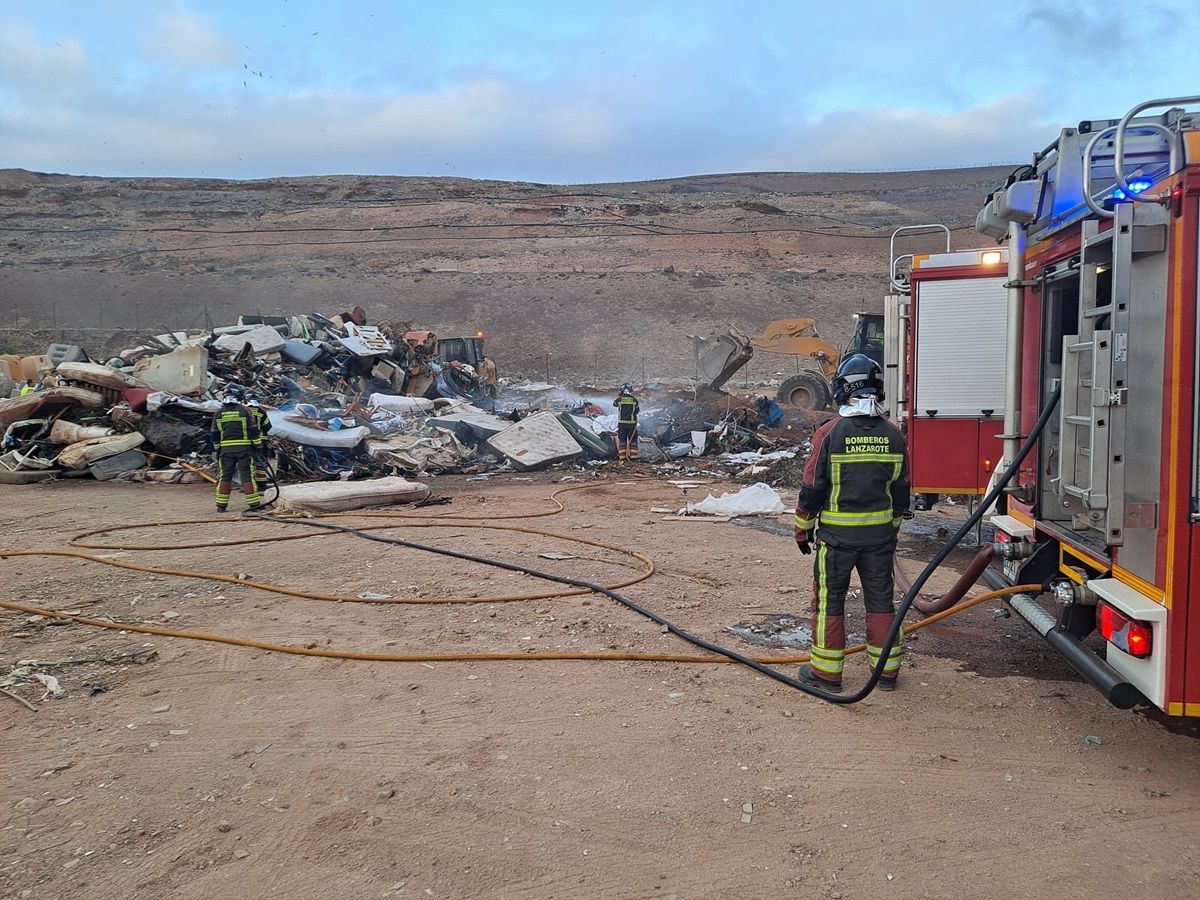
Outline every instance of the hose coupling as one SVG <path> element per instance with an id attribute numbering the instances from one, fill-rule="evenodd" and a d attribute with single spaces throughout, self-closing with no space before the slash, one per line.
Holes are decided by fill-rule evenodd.
<path id="1" fill-rule="evenodd" d="M 1096 601 L 1095 595 L 1083 584 L 1067 580 L 1063 580 L 1054 583 L 1050 589 L 1054 600 L 1062 606 L 1077 605 L 1095 605 Z"/>
<path id="2" fill-rule="evenodd" d="M 1005 560 L 1022 560 L 1031 557 L 1034 551 L 1034 545 L 1031 541 L 1019 540 L 992 543 L 993 553 L 997 558 Z"/>

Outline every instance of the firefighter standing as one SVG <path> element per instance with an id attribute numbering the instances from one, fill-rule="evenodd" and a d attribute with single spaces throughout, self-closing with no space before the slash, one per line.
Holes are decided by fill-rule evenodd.
<path id="1" fill-rule="evenodd" d="M 245 395 L 247 409 L 253 417 L 261 439 L 259 447 L 254 454 L 256 483 L 261 487 L 268 483 L 269 477 L 267 468 L 269 461 L 269 447 L 268 442 L 271 425 L 270 419 L 261 406 L 261 400 L 258 394 L 252 391 L 247 391 Z"/>
<path id="2" fill-rule="evenodd" d="M 484 356 L 481 360 L 476 370 L 480 380 L 486 385 L 491 396 L 495 396 L 498 392 L 498 370 L 494 362 L 488 357 Z"/>
<path id="3" fill-rule="evenodd" d="M 632 384 L 625 383 L 613 405 L 618 409 L 618 458 L 624 460 L 632 460 L 637 458 L 638 452 L 638 425 L 639 403 L 633 393 Z"/>
<path id="4" fill-rule="evenodd" d="M 822 426 L 813 437 L 795 515 L 795 539 L 802 554 L 813 553 L 813 534 L 816 529 L 811 664 L 800 668 L 799 680 L 833 692 L 841 691 L 846 640 L 844 606 L 852 571 L 858 571 L 866 610 L 867 651 L 872 667 L 877 664 L 894 616 L 893 564 L 899 526 L 909 510 L 909 485 L 905 439 L 899 430 L 882 416 L 883 374 L 880 365 L 860 353 L 843 360 L 832 383 L 840 416 Z M 901 660 L 902 630 L 889 654 L 878 686 L 885 691 L 895 689 Z"/>
<path id="5" fill-rule="evenodd" d="M 255 478 L 255 455 L 261 447 L 262 439 L 253 413 L 242 404 L 243 394 L 237 385 L 229 385 L 222 396 L 222 408 L 214 417 L 212 427 L 213 444 L 218 454 L 219 464 L 218 484 L 216 490 L 216 507 L 218 512 L 225 512 L 228 506 L 235 474 L 240 476 L 248 510 L 258 510 L 262 501 Z"/>

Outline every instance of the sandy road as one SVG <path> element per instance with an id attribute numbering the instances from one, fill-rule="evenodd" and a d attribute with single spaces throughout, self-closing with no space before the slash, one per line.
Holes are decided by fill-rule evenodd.
<path id="1" fill-rule="evenodd" d="M 152 639 L 158 658 L 142 665 L 93 663 L 56 669 L 68 694 L 31 712 L 0 696 L 0 898 L 743 897 L 1180 897 L 1192 893 L 1200 868 L 1196 729 L 1110 708 L 1013 620 L 995 620 L 986 604 L 910 644 L 902 690 L 848 709 L 827 707 L 735 666 L 562 662 L 387 664 L 297 658 L 201 643 Z M 130 573 L 84 561 L 0 560 L 3 595 L 99 615 L 318 646 L 383 650 L 687 649 L 653 625 L 599 597 L 456 606 L 372 606 L 302 601 L 238 586 Z M 676 487 L 646 479 L 572 495 L 565 512 L 536 525 L 647 552 L 662 572 L 627 593 L 703 635 L 735 642 L 723 629 L 760 613 L 803 610 L 810 571 L 787 538 L 729 525 L 664 522 L 648 508 L 680 502 Z M 218 571 L 331 592 L 426 596 L 541 591 L 533 579 L 339 536 L 305 541 L 124 555 L 153 565 Z M 50 546 L 97 524 L 204 516 L 211 501 L 205 488 L 81 484 L 0 489 L 10 522 L 4 544 L 25 549 Z M 72 659 L 143 647 L 140 636 L 40 623 L 6 612 L 0 618 L 0 672 L 22 659 Z M 539 552 L 578 553 L 578 544 L 453 526 L 423 531 L 418 539 L 543 566 L 551 571 L 615 580 L 627 572 L 600 551 L 583 560 L 541 560 Z M 485 484 L 439 479 L 455 510 L 484 515 L 543 509 L 550 478 L 530 482 L 499 477 Z M 166 542 L 267 533 L 273 526 L 227 521 L 141 535 Z M 919 560 L 929 545 L 912 539 L 902 551 Z"/>

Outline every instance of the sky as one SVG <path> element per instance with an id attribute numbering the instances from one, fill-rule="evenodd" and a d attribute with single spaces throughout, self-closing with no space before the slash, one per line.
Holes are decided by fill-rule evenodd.
<path id="1" fill-rule="evenodd" d="M 879 170 L 1019 163 L 1053 140 L 1061 128 L 1087 118 L 1116 118 L 1141 100 L 1200 93 L 1200 2 L 1175 0 L 1131 4 L 1117 0 L 820 0 L 305 0 L 0 0 L 0 166 L 87 175 L 249 178 L 329 174 L 445 175 L 552 183 L 591 183 L 745 171 Z"/>

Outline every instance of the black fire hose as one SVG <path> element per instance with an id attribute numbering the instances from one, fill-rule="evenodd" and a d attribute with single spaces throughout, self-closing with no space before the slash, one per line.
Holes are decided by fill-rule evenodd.
<path id="1" fill-rule="evenodd" d="M 269 500 L 265 499 L 261 503 L 265 506 L 273 504 L 278 498 L 280 493 L 280 487 L 278 483 L 277 474 L 264 449 L 262 457 L 262 468 L 266 472 L 268 483 L 274 488 L 274 495 Z"/>
<path id="2" fill-rule="evenodd" d="M 255 514 L 267 521 L 348 533 L 371 541 L 409 548 L 470 562 L 487 565 L 557 583 L 589 590 L 603 595 L 660 625 L 692 645 L 726 657 L 790 687 L 831 703 L 842 704 L 857 703 L 869 695 L 878 683 L 891 650 L 898 639 L 904 618 L 923 585 L 977 523 L 1014 476 L 1048 422 L 1061 396 L 1061 386 L 1049 400 L 1033 429 L 1007 470 L 973 513 L 924 569 L 903 597 L 877 662 L 867 683 L 855 694 L 843 695 L 826 692 L 789 677 L 766 665 L 686 631 L 655 612 L 604 586 L 581 580 L 549 573 L 517 564 L 478 556 L 463 552 L 366 532 L 346 526 L 312 520 L 282 519 Z"/>

